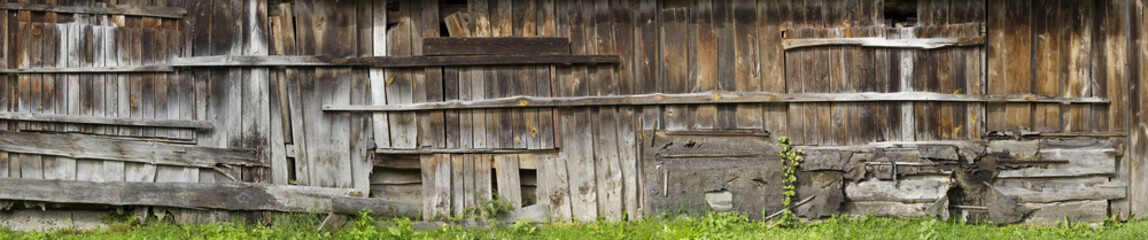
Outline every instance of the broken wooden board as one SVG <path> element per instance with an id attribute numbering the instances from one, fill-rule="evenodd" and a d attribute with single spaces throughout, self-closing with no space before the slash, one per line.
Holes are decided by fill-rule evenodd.
<path id="1" fill-rule="evenodd" d="M 57 203 L 88 204 L 120 206 L 156 206 L 186 208 L 199 208 L 229 210 L 263 210 L 293 212 L 322 212 L 330 209 L 330 198 L 335 197 L 362 196 L 363 193 L 350 189 L 229 183 L 191 183 L 103 182 L 75 181 L 27 179 L 0 179 L 0 199 Z"/>
<path id="2" fill-rule="evenodd" d="M 538 37 L 475 37 L 471 38 L 423 38 L 423 54 L 428 56 L 451 55 L 507 55 L 527 53 L 534 54 L 571 54 L 570 41 L 566 38 Z"/>
<path id="3" fill-rule="evenodd" d="M 620 58 L 616 55 L 576 55 L 564 54 L 562 55 L 483 55 L 461 56 L 388 56 L 354 57 L 349 58 L 325 56 L 289 56 L 285 55 L 273 56 L 251 56 L 235 55 L 177 58 L 169 65 L 173 67 L 321 67 L 326 66 L 398 68 L 417 67 L 511 65 L 530 64 L 612 64 L 620 62 Z"/>
<path id="4" fill-rule="evenodd" d="M 683 211 L 688 214 L 701 214 L 711 211 L 734 211 L 748 213 L 751 217 L 760 218 L 761 211 L 771 212 L 781 209 L 780 202 L 767 199 L 780 199 L 783 192 L 781 183 L 782 167 L 777 155 L 778 147 L 768 138 L 752 136 L 726 136 L 674 135 L 661 131 L 644 131 L 641 146 L 641 178 L 643 185 L 643 213 L 648 216 L 671 212 Z"/>

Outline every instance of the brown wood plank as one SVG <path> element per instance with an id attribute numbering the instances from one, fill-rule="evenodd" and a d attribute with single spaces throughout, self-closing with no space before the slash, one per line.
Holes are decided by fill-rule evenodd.
<path id="1" fill-rule="evenodd" d="M 557 129 L 555 125 L 557 121 L 557 109 L 538 109 L 536 114 L 538 118 L 536 130 L 532 131 L 537 133 L 536 140 L 538 144 L 537 148 L 542 149 L 549 149 L 557 147 Z M 536 35 L 550 37 L 556 37 L 557 35 L 555 4 L 555 0 L 537 0 L 537 19 L 535 23 L 537 28 Z M 542 96 L 555 96 L 557 86 L 555 83 L 557 78 L 553 77 L 555 65 L 549 66 L 542 66 L 538 68 L 536 78 L 541 79 L 546 79 L 550 81 L 534 82 L 536 87 L 535 94 Z M 527 81 L 535 81 L 528 78 Z"/>
<path id="2" fill-rule="evenodd" d="M 787 72 L 785 53 L 780 44 L 782 40 L 782 28 L 792 24 L 788 17 L 790 13 L 784 8 L 789 2 L 757 2 L 757 14 L 760 20 L 755 21 L 762 23 L 757 25 L 759 44 L 761 87 L 761 91 L 778 92 L 791 92 L 786 85 Z M 789 106 L 785 104 L 762 104 L 762 121 L 763 129 L 777 134 L 781 136 L 788 136 L 793 135 L 789 128 Z"/>
<path id="3" fill-rule="evenodd" d="M 659 38 L 661 42 L 662 61 L 659 62 L 660 79 L 664 79 L 662 84 L 663 92 L 672 93 L 687 93 L 686 85 L 690 78 L 686 68 L 677 65 L 688 61 L 687 48 L 687 43 L 683 37 L 689 33 L 688 22 L 689 12 L 687 8 L 662 8 L 658 17 L 661 34 Z M 687 117 L 688 108 L 681 106 L 666 106 L 664 110 L 664 122 L 662 127 L 668 130 L 683 130 L 689 127 L 691 117 Z"/>
<path id="4" fill-rule="evenodd" d="M 468 9 L 471 14 L 473 24 L 469 26 L 473 28 L 468 32 L 474 37 L 491 37 L 490 4 L 488 0 L 479 0 L 477 1 L 468 1 Z M 470 89 L 469 94 L 463 94 L 462 99 L 472 99 L 477 100 L 487 98 L 487 87 L 486 72 L 489 68 L 484 67 L 482 68 L 471 68 L 469 73 L 471 81 L 464 81 L 462 89 Z M 471 142 L 470 146 L 474 148 L 488 148 L 487 117 L 490 111 L 471 111 Z M 491 132 L 490 136 L 498 136 Z M 489 81 L 494 83 L 494 78 Z"/>
<path id="5" fill-rule="evenodd" d="M 1063 96 L 1073 97 L 1078 96 L 1092 96 L 1093 89 L 1096 85 L 1093 79 L 1092 64 L 1093 46 L 1091 42 L 1093 31 L 1092 27 L 1093 17 L 1094 2 L 1081 2 L 1071 1 L 1064 9 L 1073 11 L 1063 18 L 1068 19 L 1069 33 L 1066 52 L 1069 56 L 1069 61 L 1065 63 L 1068 74 L 1066 81 L 1062 85 Z M 1090 117 L 1091 107 L 1069 106 L 1060 110 L 1064 116 L 1063 131 L 1087 131 L 1093 128 L 1092 120 Z"/>
<path id="6" fill-rule="evenodd" d="M 1148 17 L 1145 16 L 1144 0 L 1129 2 L 1128 10 L 1124 13 L 1130 23 L 1125 29 L 1129 33 L 1128 37 L 1130 46 L 1129 53 L 1140 53 L 1129 56 L 1127 88 L 1131 90 L 1127 93 L 1131 119 L 1129 121 L 1128 131 L 1148 123 L 1148 115 L 1144 114 L 1148 93 L 1144 88 L 1148 86 L 1146 70 L 1148 66 L 1148 53 L 1143 52 L 1148 46 L 1148 38 L 1144 31 L 1136 30 L 1148 25 Z M 1144 178 L 1148 172 L 1141 161 L 1130 161 L 1131 179 L 1129 187 L 1129 198 L 1131 202 L 1131 216 L 1142 215 L 1148 212 L 1148 205 L 1141 200 L 1148 199 L 1148 192 L 1144 191 L 1148 183 Z M 1131 131 L 1129 139 L 1129 149 L 1130 155 L 1128 159 L 1142 159 L 1148 155 L 1148 133 L 1141 131 Z"/>
<path id="7" fill-rule="evenodd" d="M 566 165 L 567 161 L 560 158 L 543 157 L 539 162 L 539 176 L 540 202 L 549 207 L 549 213 L 553 220 L 560 221 L 568 221 L 572 220 L 572 211 L 570 190 L 568 185 L 569 177 Z"/>
<path id="8" fill-rule="evenodd" d="M 638 51 L 636 70 L 637 74 L 634 79 L 635 93 L 652 93 L 660 91 L 661 69 L 662 64 L 660 50 L 660 28 L 658 16 L 660 11 L 655 0 L 641 0 L 637 7 L 638 11 L 636 22 L 638 30 L 636 34 L 634 50 Z M 640 120 L 641 124 L 640 129 L 647 130 L 657 128 L 661 119 L 660 106 L 649 106 L 641 108 Z"/>
<path id="9" fill-rule="evenodd" d="M 107 160 L 211 168 L 218 164 L 222 164 L 238 166 L 267 166 L 258 162 L 253 152 L 245 149 L 229 149 L 187 146 L 143 141 L 125 140 L 65 134 L 46 134 L 15 132 L 5 132 L 0 141 L 6 142 L 4 146 L 0 146 L 3 151 L 10 152 L 68 157 L 75 158 Z"/>
<path id="10" fill-rule="evenodd" d="M 474 204 L 484 204 L 493 199 L 494 185 L 491 181 L 496 177 L 492 175 L 492 171 L 493 155 L 481 154 L 479 155 L 474 155 L 474 186 L 473 191 L 468 191 L 469 194 L 474 197 Z"/>
<path id="11" fill-rule="evenodd" d="M 689 67 L 692 78 L 686 78 L 690 88 L 685 92 L 700 92 L 718 89 L 718 68 L 717 37 L 714 26 L 715 21 L 714 14 L 713 0 L 703 0 L 694 2 L 694 6 L 689 11 L 690 16 L 689 59 Z M 691 116 L 694 121 L 691 129 L 713 129 L 717 127 L 717 107 L 712 105 L 693 106 L 691 110 L 696 111 L 696 117 Z M 666 67 L 680 67 L 680 62 Z"/>
<path id="12" fill-rule="evenodd" d="M 484 37 L 462 38 L 424 38 L 423 54 L 428 56 L 449 55 L 505 55 L 525 53 L 538 54 L 571 54 L 569 39 L 564 38 L 523 36 L 521 37 L 508 37 Z"/>

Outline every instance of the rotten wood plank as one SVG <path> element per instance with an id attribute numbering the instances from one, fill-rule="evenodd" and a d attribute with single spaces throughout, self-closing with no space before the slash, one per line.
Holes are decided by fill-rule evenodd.
<path id="1" fill-rule="evenodd" d="M 855 46 L 881 48 L 896 48 L 919 49 L 927 50 L 951 47 L 956 47 L 977 46 L 985 44 L 985 37 L 962 37 L 958 38 L 926 38 L 904 39 L 868 38 L 815 38 L 787 39 L 781 40 L 785 50 L 810 47 L 831 46 Z"/>
<path id="2" fill-rule="evenodd" d="M 104 15 L 144 16 L 149 17 L 174 18 L 183 18 L 187 11 L 186 9 L 177 7 L 152 6 L 132 5 L 117 5 L 110 7 L 88 6 L 50 5 L 43 4 L 10 2 L 0 2 L 0 9 L 11 10 L 62 13 L 89 14 Z"/>

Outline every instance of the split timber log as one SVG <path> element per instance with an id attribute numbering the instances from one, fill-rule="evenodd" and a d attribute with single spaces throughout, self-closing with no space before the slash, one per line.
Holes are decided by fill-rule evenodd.
<path id="1" fill-rule="evenodd" d="M 390 201 L 382 199 L 371 198 L 339 197 L 331 198 L 331 213 L 350 215 L 356 215 L 362 210 L 369 210 L 369 214 L 373 216 L 386 217 L 394 217 L 399 216 L 411 218 L 417 218 L 421 217 L 422 206 L 405 203 Z"/>
<path id="2" fill-rule="evenodd" d="M 8 3 L 0 2 L 0 9 L 7 10 L 38 11 L 61 13 L 95 14 L 108 15 L 142 16 L 147 17 L 176 18 L 182 18 L 187 13 L 186 9 L 174 7 L 144 6 L 137 6 L 121 5 L 110 7 L 67 6 L 37 4 L 6 2 Z"/>
<path id="3" fill-rule="evenodd" d="M 865 47 L 892 48 L 933 49 L 948 47 L 957 47 L 982 45 L 986 42 L 984 37 L 974 37 L 970 38 L 929 38 L 907 39 L 867 38 L 816 38 L 794 39 L 783 39 L 783 48 L 787 50 L 807 47 L 826 46 L 854 45 Z"/>
<path id="4" fill-rule="evenodd" d="M 102 182 L 0 178 L 0 199 L 9 200 L 57 203 L 88 204 L 119 206 L 156 206 L 199 209 L 240 210 L 262 210 L 292 212 L 322 212 L 330 208 L 331 198 L 336 197 L 361 196 L 361 192 L 351 189 L 233 183 L 225 182 L 210 183 L 144 182 Z"/>
<path id="5" fill-rule="evenodd" d="M 1073 98 L 1042 96 L 1028 94 L 1014 95 L 966 95 L 925 92 L 908 92 L 886 93 L 867 92 L 863 93 L 808 93 L 798 94 L 763 92 L 738 92 L 710 91 L 701 93 L 667 94 L 657 93 L 653 94 L 601 96 L 567 97 L 542 97 L 520 96 L 483 100 L 464 101 L 460 100 L 390 105 L 324 105 L 324 111 L 353 111 L 388 112 L 470 109 L 513 108 L 607 106 L 679 105 L 718 104 L 759 103 L 811 103 L 854 102 L 958 102 L 981 103 L 1050 103 L 1073 104 L 1108 104 L 1109 100 L 1095 97 L 1081 98 Z"/>
<path id="6" fill-rule="evenodd" d="M 175 128 L 203 130 L 211 130 L 213 127 L 211 123 L 207 121 L 168 119 L 119 118 L 97 117 L 92 116 L 62 115 L 12 112 L 0 112 L 0 119 L 7 120 L 35 122 L 69 123 L 82 124 L 109 125 L 143 127 L 166 128 Z"/>
<path id="7" fill-rule="evenodd" d="M 0 131 L 0 151 L 7 152 L 29 154 L 35 154 L 82 159 L 107 160 L 177 166 L 204 168 L 217 168 L 221 165 L 257 167 L 266 167 L 266 163 L 261 163 L 257 157 L 255 151 L 248 149 L 228 149 L 181 145 L 144 141 L 117 139 L 68 134 L 54 134 Z"/>

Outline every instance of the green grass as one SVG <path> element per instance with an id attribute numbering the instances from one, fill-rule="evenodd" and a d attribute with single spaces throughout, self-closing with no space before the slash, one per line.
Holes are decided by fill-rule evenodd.
<path id="1" fill-rule="evenodd" d="M 522 222 L 481 229 L 467 229 L 451 227 L 428 231 L 411 230 L 411 221 L 403 219 L 386 220 L 384 225 L 390 227 L 378 227 L 371 218 L 360 218 L 349 223 L 341 229 L 328 233 L 318 232 L 314 229 L 320 220 L 318 216 L 302 215 L 280 215 L 273 225 L 225 223 L 182 226 L 168 223 L 155 223 L 143 225 L 120 221 L 105 229 L 89 231 L 60 230 L 45 233 L 21 232 L 0 229 L 0 239 L 814 239 L 1057 239 L 1148 239 L 1148 221 L 1118 222 L 1107 222 L 1095 227 L 1084 224 L 1034 227 L 1015 225 L 973 225 L 941 221 L 933 219 L 847 218 L 832 218 L 819 223 L 805 224 L 787 228 L 771 227 L 736 214 L 725 213 L 694 217 L 668 217 L 621 223 L 598 222 L 585 224 L 565 223 L 538 225 L 527 222 Z"/>

